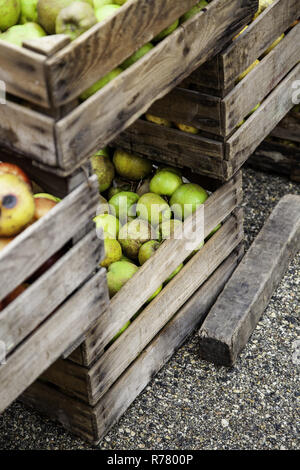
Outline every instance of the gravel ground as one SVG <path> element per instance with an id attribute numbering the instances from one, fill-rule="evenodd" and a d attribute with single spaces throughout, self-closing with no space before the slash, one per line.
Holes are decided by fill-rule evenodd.
<path id="1" fill-rule="evenodd" d="M 135 401 L 118 423 L 97 448 L 111 450 L 148 449 L 152 450 L 185 449 L 297 449 L 300 444 L 300 434 L 296 424 L 300 422 L 296 402 L 299 397 L 299 366 L 293 363 L 293 343 L 299 336 L 299 305 L 297 301 L 300 278 L 299 256 L 293 261 L 245 349 L 234 368 L 217 367 L 197 359 L 197 340 L 195 335 L 190 338 Z M 90 449 L 89 445 L 67 433 L 64 429 L 18 403 L 14 403 L 0 419 L 0 449 Z M 281 177 L 268 175 L 248 169 L 244 173 L 246 247 L 250 245 L 273 208 L 282 196 L 288 193 L 300 193 L 300 185 L 293 184 Z"/>

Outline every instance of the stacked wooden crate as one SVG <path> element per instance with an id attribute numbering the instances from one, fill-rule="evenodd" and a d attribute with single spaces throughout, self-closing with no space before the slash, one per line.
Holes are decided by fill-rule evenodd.
<path id="1" fill-rule="evenodd" d="M 15 282 L 21 282 L 70 239 L 74 245 L 58 262 L 8 307 L 4 314 L 7 319 L 0 328 L 1 338 L 6 339 L 15 313 L 16 321 L 23 301 L 28 303 L 28 314 L 21 319 L 22 335 L 18 329 L 12 341 L 6 366 L 0 367 L 1 385 L 1 411 L 48 366 L 61 356 L 22 396 L 23 400 L 61 421 L 68 429 L 91 441 L 99 441 L 192 330 L 199 325 L 240 259 L 243 239 L 242 216 L 239 206 L 242 192 L 241 174 L 237 174 L 226 184 L 197 176 L 185 168 L 183 173 L 213 192 L 204 205 L 204 230 L 197 230 L 191 246 L 190 238 L 194 228 L 193 218 L 185 222 L 184 239 L 168 239 L 155 254 L 108 304 L 107 291 L 102 270 L 95 272 L 103 252 L 102 244 L 93 231 L 86 230 L 98 202 L 97 183 L 92 177 L 86 180 L 89 169 L 85 162 L 92 153 L 109 142 L 149 108 L 154 101 L 164 95 L 230 41 L 251 18 L 257 9 L 258 0 L 212 0 L 208 7 L 186 22 L 136 63 L 83 103 L 78 102 L 78 95 L 121 62 L 195 4 L 198 0 L 130 0 L 112 19 L 96 26 L 72 43 L 60 36 L 26 43 L 22 49 L 0 42 L 1 78 L 6 84 L 8 95 L 0 114 L 0 131 L 1 159 L 18 164 L 47 191 L 66 197 L 49 216 L 24 231 L 1 255 L 1 260 L 11 264 L 16 272 Z M 175 269 L 220 222 L 221 227 L 150 304 L 145 305 L 147 300 Z M 111 341 L 128 320 L 138 313 L 137 317 L 126 331 L 111 345 Z M 29 254 L 29 262 L 20 266 L 24 259 L 20 252 L 23 245 Z M 62 291 L 54 302 L 50 293 L 61 286 Z M 12 255 L 17 247 L 20 259 Z M 11 287 L 6 285 L 0 297 Z M 78 322 L 72 333 L 72 321 Z M 125 21 L 131 27 L 121 28 Z M 15 389 L 11 396 L 5 391 Z M 184 166 L 190 166 L 188 157 Z M 106 36 L 114 40 L 103 41 Z"/>
<path id="2" fill-rule="evenodd" d="M 278 173 L 287 176 L 293 181 L 300 183 L 300 115 L 299 106 L 295 106 L 290 112 L 275 128 L 270 135 L 257 149 L 248 161 L 248 164 L 253 167 L 265 171 Z"/>
<path id="3" fill-rule="evenodd" d="M 227 180 L 238 170 L 264 139 L 289 111 L 293 107 L 294 83 L 300 79 L 299 51 L 300 33 L 300 24 L 296 21 L 300 15 L 300 3 L 296 0 L 276 0 L 268 8 L 251 23 L 232 43 L 213 59 L 199 68 L 168 95 L 154 104 L 147 112 L 153 115 L 164 118 L 173 123 L 182 123 L 197 129 L 198 133 L 193 135 L 172 127 L 164 126 L 141 119 L 116 139 L 116 144 L 131 151 L 153 158 L 153 155 L 180 166 L 188 165 L 196 171 L 218 179 Z M 264 55 L 267 50 L 284 32 L 284 38 L 268 54 Z M 240 81 L 240 76 L 259 59 L 255 67 Z M 259 108 L 252 112 L 259 103 Z"/>

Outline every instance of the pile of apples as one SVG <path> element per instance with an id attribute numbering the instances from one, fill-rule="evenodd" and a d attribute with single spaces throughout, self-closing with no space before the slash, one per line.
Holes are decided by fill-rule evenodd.
<path id="1" fill-rule="evenodd" d="M 33 194 L 33 184 L 24 171 L 16 165 L 5 162 L 0 162 L 0 252 L 6 248 L 8 244 L 12 242 L 16 236 L 32 224 L 44 216 L 58 203 L 60 199 L 46 193 Z M 27 288 L 28 284 L 26 283 L 19 286 L 5 299 L 0 302 L 0 311 L 4 308 L 21 293 Z M 50 260 L 32 276 L 32 280 L 36 278 L 46 270 L 57 257 L 55 256 Z"/>
<path id="2" fill-rule="evenodd" d="M 159 248 L 164 241 L 175 236 L 182 236 L 184 220 L 197 210 L 199 206 L 205 202 L 209 195 L 207 191 L 197 184 L 191 183 L 182 176 L 180 171 L 173 167 L 158 167 L 153 165 L 151 161 L 119 149 L 114 150 L 111 158 L 108 148 L 101 150 L 91 157 L 92 168 L 98 177 L 101 202 L 94 220 L 104 239 L 105 258 L 100 265 L 107 268 L 107 278 L 110 297 L 113 297 L 138 270 Z M 183 263 L 165 280 L 164 285 L 170 281 L 183 267 Z M 147 302 L 152 300 L 162 289 L 162 284 Z M 219 225 L 212 233 L 219 229 Z M 203 242 L 197 251 L 202 247 Z"/>

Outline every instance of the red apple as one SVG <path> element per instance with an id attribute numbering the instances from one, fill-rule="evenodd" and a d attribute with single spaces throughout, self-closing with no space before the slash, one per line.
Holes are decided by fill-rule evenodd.
<path id="1" fill-rule="evenodd" d="M 13 174 L 17 176 L 26 183 L 32 188 L 32 184 L 29 178 L 25 172 L 19 167 L 17 165 L 6 162 L 0 162 L 0 174 L 7 173 Z"/>
<path id="2" fill-rule="evenodd" d="M 43 198 L 36 197 L 38 198 L 34 198 L 35 204 L 35 211 L 34 220 L 38 220 L 44 216 L 54 207 L 58 204 L 58 202 L 42 197 Z"/>

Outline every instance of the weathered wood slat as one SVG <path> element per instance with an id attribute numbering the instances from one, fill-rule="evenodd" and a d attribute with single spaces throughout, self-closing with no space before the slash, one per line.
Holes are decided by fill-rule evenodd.
<path id="1" fill-rule="evenodd" d="M 58 107 L 75 98 L 86 89 L 121 63 L 134 52 L 171 24 L 198 1 L 195 0 L 145 0 L 133 0 L 126 3 L 114 16 L 96 25 L 47 62 L 47 69 L 52 97 L 53 106 Z"/>
<path id="2" fill-rule="evenodd" d="M 28 278 L 32 274 L 46 261 L 63 246 L 85 226 L 95 213 L 99 198 L 97 177 L 93 176 L 89 180 L 76 189 L 45 216 L 33 224 L 16 237 L 0 254 L 0 299 L 2 299 Z"/>
<path id="3" fill-rule="evenodd" d="M 35 159 L 43 161 L 46 165 L 57 166 L 57 161 L 55 139 L 55 121 L 51 118 L 22 105 L 7 101 L 6 104 L 1 106 L 0 111 L 0 143 L 14 151 L 25 153 Z"/>
<path id="4" fill-rule="evenodd" d="M 4 82 L 7 92 L 30 101 L 44 107 L 49 107 L 50 105 L 44 66 L 46 59 L 44 56 L 14 45 L 1 41 L 0 44 L 0 80 Z"/>
<path id="5" fill-rule="evenodd" d="M 26 404 L 35 408 L 56 420 L 60 421 L 70 431 L 93 442 L 98 441 L 106 434 L 112 425 L 116 422 L 153 377 L 185 340 L 202 321 L 234 270 L 242 254 L 242 245 L 230 255 L 207 281 L 199 289 L 177 314 L 152 341 L 147 347 L 99 402 L 97 406 L 93 408 L 86 404 L 67 395 L 48 384 L 37 381 L 24 392 L 20 399 Z M 56 365 L 61 366 L 59 375 L 60 385 L 64 383 L 65 368 L 70 367 L 70 374 L 77 381 L 81 374 L 67 361 L 59 361 Z M 48 370 L 47 374 L 50 379 L 53 374 Z"/>
<path id="6" fill-rule="evenodd" d="M 286 195 L 281 200 L 276 207 L 244 258 L 210 312 L 199 332 L 199 344 L 201 358 L 220 364 L 229 366 L 234 364 L 240 352 L 246 344 L 269 301 L 274 290 L 279 283 L 289 263 L 295 254 L 300 248 L 300 196 Z"/>
<path id="7" fill-rule="evenodd" d="M 222 132 L 224 136 L 228 136 L 254 107 L 264 99 L 278 84 L 285 76 L 299 61 L 300 27 L 298 23 L 287 35 L 239 84 L 221 101 L 221 103 L 224 120 Z"/>
<path id="8" fill-rule="evenodd" d="M 79 337 L 86 332 L 92 323 L 96 320 L 107 303 L 108 299 L 105 270 L 103 268 L 68 300 L 30 337 L 8 358 L 6 364 L 0 366 L 0 413 L 8 406 L 52 364 L 64 351 L 69 346 Z"/>
<path id="9" fill-rule="evenodd" d="M 157 252 L 151 258 L 148 262 L 143 265 L 131 280 L 111 299 L 109 307 L 91 330 L 82 346 L 84 358 L 84 365 L 89 365 L 97 358 L 104 348 L 121 328 L 143 305 L 147 300 L 177 267 L 181 262 L 185 260 L 195 247 L 201 242 L 202 234 L 193 231 L 193 216 L 185 221 L 184 235 L 182 239 L 167 239 Z M 204 205 L 204 238 L 240 204 L 242 195 L 241 173 L 238 173 L 233 179 L 220 188 L 208 198 Z M 143 286 L 140 294 L 136 296 L 137 285 Z M 198 216 L 197 212 L 203 209 L 199 208 L 194 217 Z M 189 241 L 188 248 L 185 241 Z M 155 271 L 155 278 L 151 275 Z M 192 240 L 190 234 L 193 233 Z M 161 263 L 162 258 L 165 262 Z"/>
<path id="10" fill-rule="evenodd" d="M 238 169 L 256 149 L 263 140 L 281 120 L 293 106 L 293 96 L 294 90 L 292 86 L 295 81 L 300 79 L 300 64 L 298 64 L 265 100 L 254 114 L 250 116 L 247 120 L 226 143 L 226 158 L 231 161 L 233 166 Z"/>
<path id="11" fill-rule="evenodd" d="M 71 40 L 69 36 L 62 34 L 53 34 L 55 35 L 46 36 L 41 38 L 35 39 L 27 40 L 23 42 L 23 47 L 39 54 L 44 55 L 48 57 L 52 56 L 59 51 L 69 44 Z"/>
<path id="12" fill-rule="evenodd" d="M 233 88 L 236 81 L 240 74 L 246 70 L 250 65 L 264 53 L 267 49 L 300 15 L 300 5 L 298 0 L 275 0 L 274 3 L 251 23 L 243 34 L 233 41 L 231 45 L 216 58 L 201 67 L 189 77 L 189 83 L 195 84 L 213 90 L 223 97 Z M 218 77 L 212 78 L 216 73 Z"/>
<path id="13" fill-rule="evenodd" d="M 300 112 L 295 111 L 295 108 L 293 108 L 288 115 L 286 115 L 280 123 L 273 130 L 271 134 L 273 136 L 285 140 L 291 140 L 289 141 L 300 143 Z"/>
<path id="14" fill-rule="evenodd" d="M 6 353 L 7 355 L 44 321 L 57 307 L 91 275 L 103 257 L 103 244 L 102 240 L 98 238 L 95 229 L 77 244 L 52 266 L 48 271 L 29 287 L 0 313 L 0 339 L 6 346 Z"/>
<path id="15" fill-rule="evenodd" d="M 60 167 L 67 170 L 97 149 L 104 146 L 145 112 L 153 102 L 165 95 L 195 69 L 212 55 L 220 51 L 224 43 L 224 38 L 234 35 L 245 22 L 250 19 L 255 9 L 254 1 L 246 0 L 237 0 L 225 3 L 221 0 L 214 0 L 208 7 L 179 28 L 140 60 L 120 75 L 63 119 L 57 123 L 57 137 Z M 121 99 L 118 90 L 122 90 Z"/>

